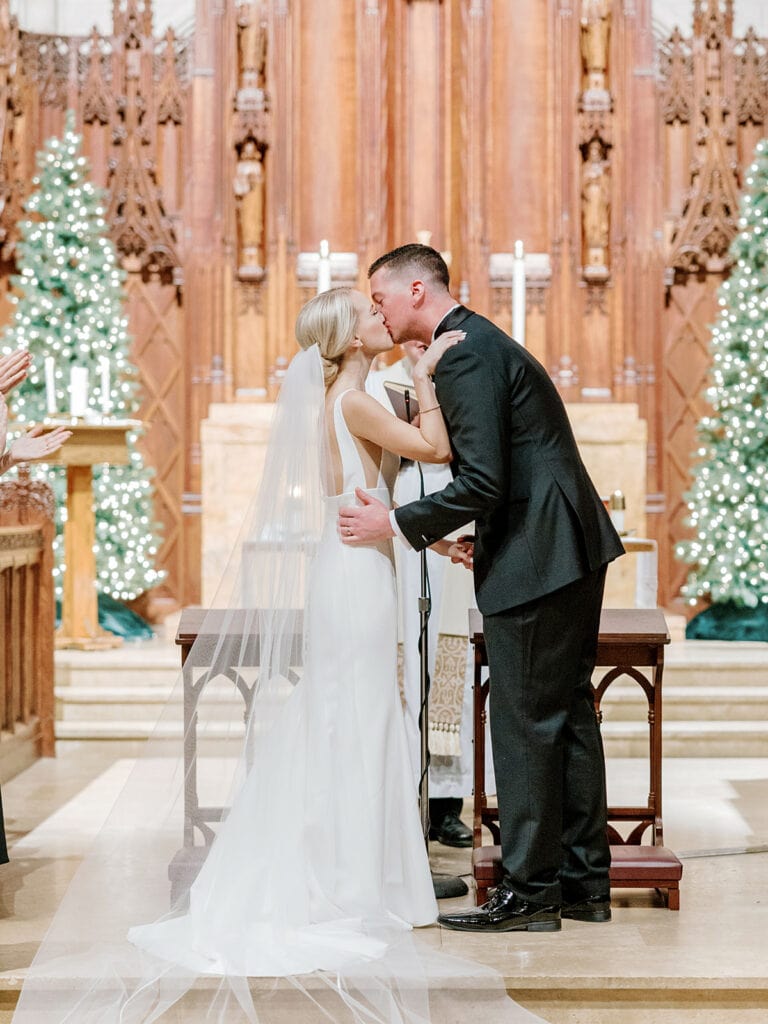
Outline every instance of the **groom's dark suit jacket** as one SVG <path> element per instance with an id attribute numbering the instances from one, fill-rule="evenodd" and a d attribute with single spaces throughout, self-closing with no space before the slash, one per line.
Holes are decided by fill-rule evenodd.
<path id="1" fill-rule="evenodd" d="M 543 367 L 526 350 L 483 317 L 461 306 L 449 312 L 435 333 L 462 328 L 467 337 L 441 358 L 434 375 L 438 396 L 450 434 L 453 451 L 453 481 L 440 492 L 403 506 L 395 512 L 399 528 L 414 548 L 420 550 L 471 521 L 475 521 L 475 587 L 479 610 L 485 615 L 495 614 L 546 595 L 593 571 L 623 553 L 623 546 L 582 462 L 561 398 Z"/>

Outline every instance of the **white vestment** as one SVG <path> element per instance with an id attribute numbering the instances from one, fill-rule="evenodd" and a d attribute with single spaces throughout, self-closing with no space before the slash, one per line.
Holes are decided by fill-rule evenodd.
<path id="1" fill-rule="evenodd" d="M 418 647 L 420 627 L 418 603 L 420 592 L 420 554 L 396 542 L 395 549 L 400 598 L 401 622 L 400 634 L 403 645 L 403 682 L 406 724 L 410 751 L 416 777 L 420 776 L 420 657 Z M 427 564 L 432 602 L 428 633 L 428 666 L 430 677 L 434 681 L 439 634 L 468 637 L 468 608 L 474 604 L 472 577 L 463 566 L 453 566 L 448 559 L 427 549 Z M 429 782 L 429 798 L 464 798 L 472 794 L 472 653 L 468 648 L 458 738 L 458 743 L 445 743 L 443 735 L 433 733 L 430 739 L 431 759 Z M 366 385 L 367 391 L 393 412 L 384 387 L 384 382 L 412 383 L 409 361 L 405 358 L 389 367 L 370 373 Z M 398 473 L 393 494 L 394 504 L 401 505 L 419 498 L 421 485 L 418 463 L 404 461 Z M 453 476 L 447 465 L 422 464 L 425 494 L 435 493 L 447 485 Z"/>

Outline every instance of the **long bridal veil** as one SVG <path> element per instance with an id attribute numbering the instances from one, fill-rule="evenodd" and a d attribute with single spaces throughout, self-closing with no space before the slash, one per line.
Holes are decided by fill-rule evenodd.
<path id="1" fill-rule="evenodd" d="M 218 1024 L 340 1021 L 346 1024 L 405 1024 L 482 1019 L 489 1024 L 519 1024 L 537 1019 L 507 997 L 501 977 L 481 966 L 443 953 L 438 928 L 411 930 L 376 914 L 335 921 L 331 912 L 305 906 L 304 875 L 323 853 L 295 840 L 297 824 L 308 811 L 315 721 L 301 722 L 286 740 L 285 713 L 310 684 L 312 653 L 305 629 L 309 584 L 323 522 L 325 459 L 324 385 L 319 353 L 311 348 L 295 356 L 285 377 L 275 414 L 262 481 L 211 608 L 198 612 L 193 624 L 197 637 L 154 731 L 134 765 L 101 830 L 79 866 L 30 969 L 13 1019 L 15 1024 L 144 1024 L 155 1021 Z M 239 803 L 236 844 L 215 841 L 244 785 L 250 788 L 245 813 Z M 296 925 L 319 918 L 318 934 Z M 249 943 L 263 969 L 253 971 Z M 269 863 L 259 856 L 262 848 L 271 850 Z"/>

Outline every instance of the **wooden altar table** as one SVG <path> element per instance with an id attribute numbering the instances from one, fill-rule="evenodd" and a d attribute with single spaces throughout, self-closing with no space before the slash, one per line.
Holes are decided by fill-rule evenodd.
<path id="1" fill-rule="evenodd" d="M 609 686 L 618 678 L 628 677 L 640 684 L 648 703 L 649 743 L 649 794 L 645 806 L 609 806 L 608 813 L 612 860 L 610 872 L 611 888 L 655 888 L 660 892 L 670 910 L 679 910 L 679 882 L 682 875 L 682 864 L 672 851 L 663 845 L 662 791 L 662 682 L 664 647 L 670 639 L 663 613 L 657 609 L 604 609 L 601 615 L 596 666 L 609 668 L 594 688 L 595 708 L 598 720 L 602 721 L 601 703 Z M 474 648 L 474 843 L 472 866 L 477 888 L 477 903 L 485 902 L 488 888 L 501 881 L 502 871 L 497 807 L 489 803 L 485 788 L 485 747 L 486 705 L 490 681 L 483 682 L 482 673 L 488 662 L 481 614 L 474 608 L 469 615 L 469 636 Z M 490 830 L 495 845 L 482 845 L 482 826 Z M 620 824 L 636 823 L 625 838 L 615 826 Z M 650 829 L 651 843 L 642 843 L 642 837 Z M 650 679 L 641 672 L 640 668 L 650 669 Z"/>

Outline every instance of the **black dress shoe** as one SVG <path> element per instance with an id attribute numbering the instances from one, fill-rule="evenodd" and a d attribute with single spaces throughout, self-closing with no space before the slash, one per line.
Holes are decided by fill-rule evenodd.
<path id="1" fill-rule="evenodd" d="M 429 829 L 429 838 L 449 847 L 464 848 L 471 847 L 473 842 L 473 833 L 460 819 L 457 813 L 447 813 L 438 825 Z"/>
<path id="2" fill-rule="evenodd" d="M 488 902 L 477 908 L 461 912 L 438 915 L 438 922 L 449 929 L 462 931 L 485 932 L 535 931 L 557 931 L 561 929 L 560 911 L 558 906 L 549 906 L 525 901 L 501 884 L 496 888 Z"/>
<path id="3" fill-rule="evenodd" d="M 579 921 L 599 923 L 611 921 L 611 910 L 610 893 L 595 895 L 576 902 L 563 903 L 561 910 L 561 917 Z"/>

